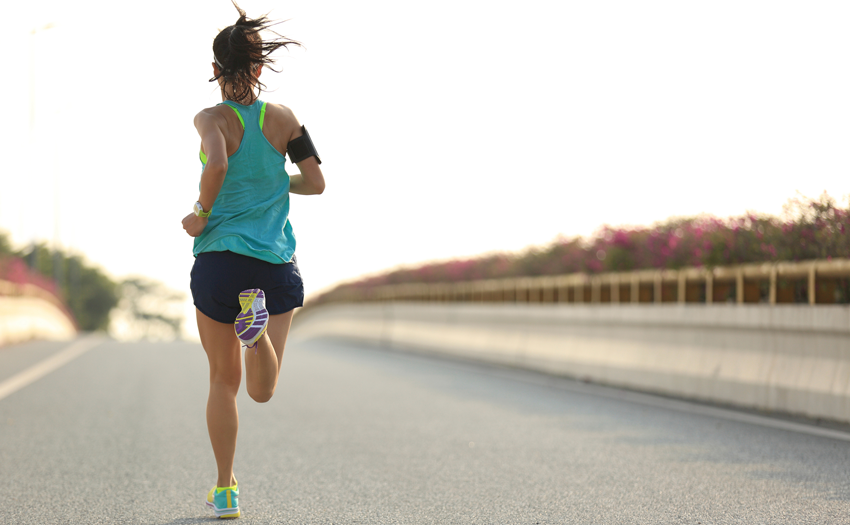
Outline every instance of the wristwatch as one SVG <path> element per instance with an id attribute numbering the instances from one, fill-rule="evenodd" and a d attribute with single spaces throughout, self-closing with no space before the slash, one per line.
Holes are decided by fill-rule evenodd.
<path id="1" fill-rule="evenodd" d="M 208 211 L 204 211 L 202 206 L 200 202 L 196 202 L 193 207 L 194 213 L 196 216 L 204 218 L 208 218 L 211 214 L 212 210 Z"/>

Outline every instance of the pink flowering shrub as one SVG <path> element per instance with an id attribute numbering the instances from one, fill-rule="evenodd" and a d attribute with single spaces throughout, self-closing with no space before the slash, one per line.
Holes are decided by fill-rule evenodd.
<path id="1" fill-rule="evenodd" d="M 36 271 L 29 268 L 21 258 L 13 256 L 0 257 L 0 280 L 8 281 L 17 284 L 32 284 L 52 294 L 58 298 L 59 296 L 55 282 Z"/>
<path id="2" fill-rule="evenodd" d="M 558 238 L 547 246 L 530 248 L 521 253 L 488 255 L 477 258 L 430 263 L 413 268 L 396 270 L 337 287 L 362 289 L 380 285 L 414 282 L 454 282 L 520 276 L 558 275 L 579 272 L 593 273 L 626 271 L 642 269 L 675 269 L 685 267 L 711 267 L 761 262 L 840 258 L 850 257 L 850 240 L 847 235 L 850 224 L 850 209 L 841 206 L 830 195 L 824 194 L 814 200 L 799 196 L 787 202 L 782 217 L 754 214 L 723 219 L 707 216 L 672 218 L 648 227 L 627 228 L 604 225 L 589 238 Z"/>

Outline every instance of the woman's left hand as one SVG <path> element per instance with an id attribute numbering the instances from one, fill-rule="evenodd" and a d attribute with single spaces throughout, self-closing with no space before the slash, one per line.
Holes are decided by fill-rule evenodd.
<path id="1" fill-rule="evenodd" d="M 208 218 L 196 216 L 194 213 L 191 213 L 182 220 L 183 228 L 190 237 L 198 237 L 203 231 L 208 222 Z"/>

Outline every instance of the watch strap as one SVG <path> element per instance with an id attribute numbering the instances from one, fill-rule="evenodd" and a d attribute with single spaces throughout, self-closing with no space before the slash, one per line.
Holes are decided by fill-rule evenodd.
<path id="1" fill-rule="evenodd" d="M 200 202 L 196 202 L 194 206 L 194 211 L 197 217 L 207 218 L 211 215 L 212 209 L 208 210 L 210 211 L 204 211 L 202 206 Z"/>

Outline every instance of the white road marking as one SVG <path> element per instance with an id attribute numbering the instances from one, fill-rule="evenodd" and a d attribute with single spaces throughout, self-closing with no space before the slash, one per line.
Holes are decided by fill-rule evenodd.
<path id="1" fill-rule="evenodd" d="M 846 441 L 850 441 L 850 434 L 844 431 L 781 419 L 773 417 L 754 414 L 724 408 L 698 404 L 686 401 L 629 392 L 623 398 L 629 401 L 668 409 L 676 411 L 690 413 L 778 429 Z"/>
<path id="2" fill-rule="evenodd" d="M 511 367 L 478 360 L 434 352 L 411 350 L 405 354 L 469 365 L 469 370 L 486 375 L 496 376 L 530 384 L 612 399 L 686 413 L 700 415 L 827 438 L 850 442 L 850 432 L 847 431 L 787 420 L 767 415 L 760 415 L 723 407 L 703 404 L 685 399 L 676 399 L 650 393 L 643 393 L 598 383 L 585 383 L 573 378 L 555 376 L 529 369 Z"/>
<path id="3" fill-rule="evenodd" d="M 653 394 L 621 389 L 603 384 L 585 383 L 569 378 L 552 377 L 544 375 L 537 377 L 513 374 L 512 378 L 521 382 L 571 391 L 577 393 L 602 397 L 686 413 L 695 414 L 811 435 L 845 441 L 850 441 L 850 432 L 786 420 L 775 417 L 759 415 L 716 406 L 705 405 L 692 401 L 669 398 Z M 533 374 L 534 371 L 521 370 Z"/>
<path id="4" fill-rule="evenodd" d="M 105 338 L 101 336 L 92 335 L 77 340 L 61 351 L 11 377 L 0 383 L 0 400 L 34 382 L 78 357 L 103 342 Z"/>

